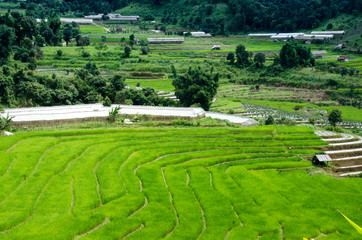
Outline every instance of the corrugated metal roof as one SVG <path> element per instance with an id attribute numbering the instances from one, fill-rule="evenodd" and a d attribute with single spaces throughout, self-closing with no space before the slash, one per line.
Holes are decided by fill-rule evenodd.
<path id="1" fill-rule="evenodd" d="M 319 162 L 325 162 L 332 161 L 331 157 L 328 155 L 316 155 L 316 159 L 317 158 Z"/>

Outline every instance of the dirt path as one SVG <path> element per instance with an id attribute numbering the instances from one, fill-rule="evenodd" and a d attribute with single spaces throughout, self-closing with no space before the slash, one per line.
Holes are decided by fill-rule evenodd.
<path id="1" fill-rule="evenodd" d="M 106 30 L 107 33 L 111 32 L 110 31 L 110 29 L 97 24 L 98 23 L 93 22 L 92 24 L 96 26 L 100 27 Z"/>

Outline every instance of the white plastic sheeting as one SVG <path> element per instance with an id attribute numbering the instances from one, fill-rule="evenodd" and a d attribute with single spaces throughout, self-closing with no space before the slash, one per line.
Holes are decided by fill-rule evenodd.
<path id="1" fill-rule="evenodd" d="M 208 117 L 210 117 L 216 119 L 227 120 L 232 123 L 243 125 L 257 126 L 258 124 L 258 122 L 256 120 L 249 118 L 237 116 L 235 115 L 225 114 L 214 112 L 206 112 L 205 116 Z"/>
<path id="2" fill-rule="evenodd" d="M 190 118 L 191 119 L 195 118 L 210 117 L 216 119 L 228 120 L 229 121 L 236 124 L 247 125 L 256 125 L 259 123 L 252 119 L 238 116 L 211 112 L 206 112 L 200 108 L 163 107 L 126 105 L 117 105 L 115 104 L 110 107 L 105 107 L 101 104 L 83 104 L 79 105 L 73 105 L 61 106 L 45 107 L 23 108 L 7 109 L 0 115 L 14 117 L 13 122 L 44 121 L 61 120 L 74 119 L 78 119 L 96 117 L 105 117 L 109 116 L 109 112 L 113 109 L 119 106 L 121 108 L 119 112 L 122 116 L 124 114 L 131 115 L 146 115 L 153 116 Z"/>
<path id="3" fill-rule="evenodd" d="M 49 107 L 22 108 L 16 109 L 5 109 L 4 116 L 8 115 L 14 117 L 13 122 L 32 121 L 45 121 L 54 120 L 77 119 L 93 117 L 107 117 L 112 109 L 118 106 L 121 108 L 119 112 L 120 114 L 137 115 L 163 116 L 184 117 L 196 118 L 199 117 L 204 117 L 205 113 L 201 108 L 186 108 L 164 107 L 142 106 L 118 105 L 113 105 L 110 107 L 105 107 L 101 104 L 84 104 L 80 105 L 59 106 Z"/>

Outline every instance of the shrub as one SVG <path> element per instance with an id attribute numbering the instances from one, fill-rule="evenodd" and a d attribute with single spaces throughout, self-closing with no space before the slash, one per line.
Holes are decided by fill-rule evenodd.
<path id="1" fill-rule="evenodd" d="M 107 96 L 104 101 L 103 104 L 103 106 L 108 107 L 110 107 L 112 103 L 112 102 L 109 98 L 108 96 Z"/>
<path id="2" fill-rule="evenodd" d="M 333 24 L 331 23 L 330 22 L 327 26 L 327 30 L 329 30 L 333 28 Z"/>
<path id="3" fill-rule="evenodd" d="M 287 118 L 283 116 L 283 117 L 278 120 L 277 119 L 277 124 L 292 126 L 297 124 L 296 123 L 295 120 L 288 118 Z"/>
<path id="4" fill-rule="evenodd" d="M 82 57 L 86 58 L 90 57 L 90 53 L 83 51 L 82 53 Z"/>
<path id="5" fill-rule="evenodd" d="M 141 50 L 142 55 L 147 55 L 149 53 L 150 49 L 147 47 L 142 47 Z"/>
<path id="6" fill-rule="evenodd" d="M 63 53 L 62 50 L 58 50 L 57 52 L 57 56 L 60 57 L 64 54 Z"/>
<path id="7" fill-rule="evenodd" d="M 269 115 L 265 122 L 265 125 L 274 125 L 275 123 L 274 117 L 271 115 Z"/>
<path id="8" fill-rule="evenodd" d="M 257 53 L 254 57 L 254 62 L 256 63 L 257 67 L 262 67 L 266 60 L 265 54 L 261 53 Z"/>
<path id="9" fill-rule="evenodd" d="M 125 105 L 133 105 L 133 103 L 132 99 L 126 99 L 124 102 Z"/>

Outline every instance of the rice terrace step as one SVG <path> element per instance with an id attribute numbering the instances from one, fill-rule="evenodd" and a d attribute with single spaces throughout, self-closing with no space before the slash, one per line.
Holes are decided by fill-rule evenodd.
<path id="1" fill-rule="evenodd" d="M 347 179 L 320 174 L 312 175 L 312 162 L 301 156 L 307 156 L 316 151 L 315 147 L 327 146 L 310 128 L 279 126 L 259 126 L 255 127 L 203 127 L 183 128 L 167 127 L 157 128 L 153 127 L 110 129 L 23 132 L 10 136 L 0 137 L 0 181 L 2 188 L 0 195 L 0 239 L 159 239 L 163 238 L 184 239 L 256 239 L 260 236 L 266 236 L 271 239 L 288 239 L 315 238 L 321 235 L 341 239 L 356 239 L 360 236 L 334 209 L 340 209 L 354 219 L 358 219 L 360 213 L 354 210 L 361 205 L 361 187 L 359 178 Z M 322 216 L 330 222 L 330 231 L 325 231 L 325 222 L 317 220 Z M 321 209 L 320 202 L 324 205 Z"/>

